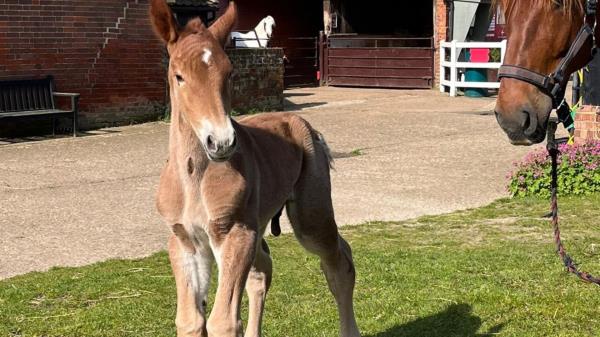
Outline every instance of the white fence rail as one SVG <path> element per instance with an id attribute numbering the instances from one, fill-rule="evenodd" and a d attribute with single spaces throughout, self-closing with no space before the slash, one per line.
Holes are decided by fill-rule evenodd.
<path id="1" fill-rule="evenodd" d="M 440 91 L 445 92 L 449 87 L 450 96 L 454 97 L 457 93 L 457 88 L 478 88 L 497 89 L 501 86 L 499 82 L 468 82 L 458 79 L 458 69 L 499 69 L 503 62 L 506 50 L 506 40 L 500 42 L 459 42 L 455 41 L 449 42 L 442 42 L 440 45 Z M 472 49 L 477 48 L 500 49 L 501 62 L 478 63 L 472 62 L 459 62 L 458 60 L 461 49 Z M 449 61 L 447 51 L 450 50 Z M 449 70 L 449 80 L 446 78 Z"/>

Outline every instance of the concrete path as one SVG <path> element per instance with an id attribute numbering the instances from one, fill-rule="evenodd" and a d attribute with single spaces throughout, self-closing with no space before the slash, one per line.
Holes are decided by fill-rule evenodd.
<path id="1" fill-rule="evenodd" d="M 400 220 L 427 214 L 434 214 L 483 205 L 505 195 L 505 176 L 514 160 L 520 158 L 529 149 L 510 146 L 491 113 L 494 103 L 492 99 L 449 98 L 433 91 L 404 91 L 327 88 L 294 89 L 287 93 L 288 110 L 296 110 L 324 134 L 337 158 L 333 175 L 333 192 L 337 218 L 340 225 L 357 224 L 372 220 Z M 65 138 L 0 146 L 0 278 L 56 266 L 77 266 L 116 257 L 129 258 L 145 256 L 164 248 L 169 233 L 155 211 L 154 196 L 161 168 L 167 156 L 168 125 L 163 122 L 102 130 L 76 139 Z"/>

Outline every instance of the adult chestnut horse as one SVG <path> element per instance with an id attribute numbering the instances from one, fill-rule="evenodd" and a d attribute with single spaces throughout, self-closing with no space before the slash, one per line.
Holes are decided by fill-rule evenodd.
<path id="1" fill-rule="evenodd" d="M 353 293 L 355 273 L 350 246 L 338 233 L 331 198 L 329 151 L 321 135 L 300 117 L 287 113 L 257 115 L 237 122 L 229 117 L 230 106 L 229 79 L 233 67 L 223 49 L 236 20 L 236 8 L 232 1 L 222 17 L 207 29 L 199 19 L 191 20 L 186 27 L 179 27 L 165 0 L 151 0 L 151 19 L 156 33 L 166 44 L 170 57 L 168 76 L 172 109 L 169 146 L 169 159 L 162 173 L 157 198 L 157 208 L 174 233 L 169 240 L 169 255 L 177 287 L 177 336 L 242 337 L 243 331 L 240 315 L 241 298 L 245 287 L 249 300 L 249 317 L 245 337 L 258 337 L 261 333 L 261 322 L 265 299 L 272 278 L 272 264 L 268 247 L 263 237 L 268 221 L 285 205 L 296 236 L 305 249 L 318 255 L 330 289 L 336 300 L 340 317 L 341 337 L 359 337 L 353 310 Z M 218 267 L 218 284 L 216 296 L 210 317 L 206 319 L 207 296 L 212 265 L 215 259 Z"/>
<path id="2" fill-rule="evenodd" d="M 508 43 L 504 64 L 500 71 L 501 84 L 495 110 L 497 119 L 513 144 L 518 145 L 530 145 L 542 142 L 545 138 L 550 111 L 559 106 L 570 74 L 581 68 L 591 60 L 594 35 L 598 36 L 598 30 L 594 31 L 596 19 L 596 1 L 587 0 L 496 0 L 497 4 L 503 8 L 506 19 L 506 32 L 508 36 Z"/>

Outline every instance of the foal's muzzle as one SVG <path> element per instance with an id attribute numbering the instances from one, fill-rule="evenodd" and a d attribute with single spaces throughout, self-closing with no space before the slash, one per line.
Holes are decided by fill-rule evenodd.
<path id="1" fill-rule="evenodd" d="M 228 160 L 235 152 L 238 144 L 237 139 L 236 132 L 231 119 L 228 118 L 225 122 L 218 126 L 207 120 L 203 121 L 200 128 L 195 131 L 206 153 L 209 160 L 216 162 L 222 162 Z"/>
<path id="2" fill-rule="evenodd" d="M 228 160 L 235 152 L 237 148 L 237 137 L 234 131 L 229 137 L 222 137 L 220 138 L 213 134 L 208 135 L 204 142 L 208 158 L 212 161 L 218 162 L 222 162 Z"/>

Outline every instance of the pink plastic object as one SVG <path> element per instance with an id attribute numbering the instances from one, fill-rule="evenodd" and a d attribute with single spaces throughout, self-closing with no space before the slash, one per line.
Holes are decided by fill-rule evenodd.
<path id="1" fill-rule="evenodd" d="M 481 63 L 485 63 L 489 62 L 489 49 L 487 48 L 474 48 L 470 50 L 470 62 Z"/>

